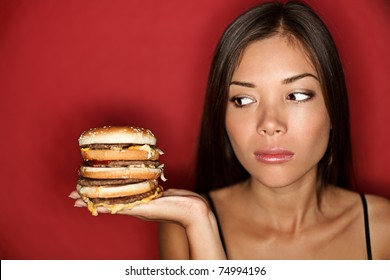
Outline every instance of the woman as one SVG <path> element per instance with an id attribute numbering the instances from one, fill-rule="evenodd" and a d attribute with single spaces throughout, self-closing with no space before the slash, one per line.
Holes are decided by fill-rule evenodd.
<path id="1" fill-rule="evenodd" d="M 196 186 L 197 193 L 183 190 L 167 190 L 164 197 L 121 213 L 139 217 L 143 219 L 164 221 L 160 229 L 161 257 L 168 259 L 390 259 L 390 204 L 387 199 L 374 196 L 364 196 L 347 190 L 351 177 L 351 158 L 348 103 L 343 72 L 334 42 L 323 23 L 306 4 L 292 3 L 268 3 L 254 7 L 234 21 L 224 33 L 217 47 L 210 74 L 199 141 Z M 75 205 L 84 206 L 78 199 Z"/>

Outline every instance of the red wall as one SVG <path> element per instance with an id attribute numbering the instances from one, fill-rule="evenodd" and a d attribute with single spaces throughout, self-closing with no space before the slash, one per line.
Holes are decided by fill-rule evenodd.
<path id="1" fill-rule="evenodd" d="M 166 166 L 165 173 L 169 180 L 163 185 L 167 188 L 191 188 L 194 150 L 209 66 L 214 47 L 223 30 L 232 19 L 259 1 L 207 0 L 188 1 L 116 0 L 55 1 L 43 0 L 27 1 L 1 0 L 0 5 L 0 44 L 1 144 L 2 150 L 0 196 L 0 259 L 158 259 L 157 224 L 125 216 L 107 215 L 91 216 L 86 209 L 73 209 L 73 201 L 66 196 L 75 188 L 78 167 L 81 161 L 77 140 L 82 131 L 95 126 L 131 124 L 150 128 L 158 138 L 158 146 L 166 152 L 162 159 Z M 390 119 L 389 52 L 387 47 L 390 43 L 388 30 L 390 22 L 388 0 L 367 1 L 311 0 L 312 4 L 328 23 L 340 50 L 345 67 L 350 94 L 353 138 L 359 187 L 361 191 L 390 196 L 390 148 L 390 131 L 388 124 Z"/>

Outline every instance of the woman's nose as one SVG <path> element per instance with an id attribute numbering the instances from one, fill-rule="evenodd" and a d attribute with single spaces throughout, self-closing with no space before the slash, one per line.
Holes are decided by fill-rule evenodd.
<path id="1" fill-rule="evenodd" d="M 263 108 L 258 108 L 260 109 L 257 127 L 257 132 L 261 135 L 267 135 L 272 136 L 275 134 L 282 134 L 287 132 L 287 127 L 284 114 L 281 109 L 274 106 L 263 106 Z"/>

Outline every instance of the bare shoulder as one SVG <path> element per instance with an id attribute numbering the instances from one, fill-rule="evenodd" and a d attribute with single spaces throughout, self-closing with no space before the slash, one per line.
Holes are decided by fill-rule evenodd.
<path id="1" fill-rule="evenodd" d="M 374 210 L 378 210 L 385 209 L 389 210 L 390 208 L 390 199 L 380 196 L 368 194 L 364 196 L 366 196 L 367 200 L 370 204 L 373 209 Z M 390 215 L 390 211 L 386 214 Z"/>
<path id="2" fill-rule="evenodd" d="M 371 242 L 373 249 L 373 257 L 376 259 L 390 259 L 390 200 L 384 197 L 373 195 L 366 195 L 367 204 L 368 208 L 370 229 L 371 237 Z"/>
<path id="3" fill-rule="evenodd" d="M 388 219 L 385 221 L 389 221 L 390 217 L 390 199 L 380 196 L 367 194 L 366 197 L 370 213 L 370 217 L 372 216 L 381 219 Z M 375 216 L 372 215 L 375 214 Z"/>
<path id="4" fill-rule="evenodd" d="M 172 223 L 160 223 L 159 228 L 159 234 L 160 254 L 160 258 L 166 260 L 184 260 L 189 259 L 189 249 L 187 237 L 185 230 L 182 226 Z"/>

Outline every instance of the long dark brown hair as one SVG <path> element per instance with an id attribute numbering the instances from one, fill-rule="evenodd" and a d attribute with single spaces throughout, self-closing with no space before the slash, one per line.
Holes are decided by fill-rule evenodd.
<path id="1" fill-rule="evenodd" d="M 290 36 L 302 43 L 318 74 L 330 120 L 332 129 L 327 150 L 318 165 L 318 179 L 319 191 L 327 184 L 333 184 L 345 188 L 349 187 L 352 165 L 352 160 L 348 98 L 343 70 L 336 46 L 328 29 L 316 13 L 306 4 L 293 1 L 285 3 L 271 2 L 258 5 L 243 14 L 230 24 L 222 36 L 216 48 L 210 70 L 198 143 L 195 185 L 195 191 L 202 193 L 236 183 L 246 179 L 250 176 L 236 158 L 227 135 L 225 127 L 225 116 L 228 99 L 228 91 L 233 73 L 237 66 L 241 53 L 250 43 L 279 34 Z"/>

